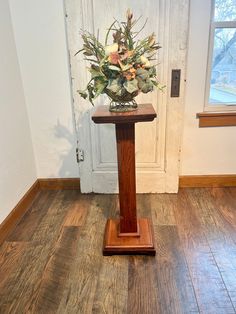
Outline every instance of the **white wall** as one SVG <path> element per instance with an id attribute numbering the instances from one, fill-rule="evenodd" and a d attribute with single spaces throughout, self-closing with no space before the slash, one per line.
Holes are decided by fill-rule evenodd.
<path id="1" fill-rule="evenodd" d="M 26 102 L 28 109 L 38 176 L 47 178 L 52 177 L 78 177 L 78 167 L 75 156 L 75 151 L 76 137 L 74 133 L 71 104 L 70 81 L 66 43 L 65 28 L 63 6 L 63 0 L 9 0 L 17 50 L 24 88 Z"/>
<path id="2" fill-rule="evenodd" d="M 13 22 L 14 31 L 25 94 L 30 120 L 38 177 L 78 177 L 78 169 L 74 155 L 76 138 L 73 127 L 72 117 L 68 59 L 67 54 L 63 5 L 63 0 L 9 0 Z M 190 33 L 187 72 L 187 82 L 183 140 L 181 160 L 181 174 L 236 174 L 236 145 L 235 127 L 199 128 L 195 113 L 203 111 L 204 99 L 205 77 L 208 43 L 208 16 L 210 0 L 190 0 L 191 5 L 190 20 Z"/>
<path id="3" fill-rule="evenodd" d="M 210 4 L 210 0 L 191 0 L 190 12 L 189 47 L 187 69 L 187 82 L 183 140 L 181 161 L 182 165 L 181 175 L 197 174 L 236 174 L 236 127 L 224 127 L 198 128 L 198 119 L 196 119 L 196 113 L 203 112 L 205 81 L 207 61 L 209 21 Z"/>
<path id="4" fill-rule="evenodd" d="M 11 24 L 9 8 L 7 0 L 0 0 L 0 36 L 1 40 L 0 59 L 0 224 L 25 193 L 36 180 L 36 172 L 33 154 L 32 144 L 25 102 L 16 51 Z"/>

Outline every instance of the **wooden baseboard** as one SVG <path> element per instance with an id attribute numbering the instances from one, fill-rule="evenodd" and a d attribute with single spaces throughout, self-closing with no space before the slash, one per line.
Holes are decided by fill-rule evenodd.
<path id="1" fill-rule="evenodd" d="M 26 193 L 10 213 L 0 225 L 0 245 L 5 240 L 8 235 L 27 211 L 30 206 L 33 202 L 36 196 L 40 190 L 40 186 L 39 185 L 38 180 L 37 180 Z"/>
<path id="2" fill-rule="evenodd" d="M 180 176 L 179 181 L 179 187 L 181 188 L 194 187 L 225 187 L 236 186 L 236 175 L 187 175 L 185 176 Z"/>
<path id="3" fill-rule="evenodd" d="M 38 179 L 39 185 L 41 190 L 80 190 L 80 179 L 78 178 L 47 178 L 45 179 Z"/>

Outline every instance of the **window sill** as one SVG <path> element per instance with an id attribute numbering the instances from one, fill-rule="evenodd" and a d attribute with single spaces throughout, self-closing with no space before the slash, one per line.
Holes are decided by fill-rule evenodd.
<path id="1" fill-rule="evenodd" d="M 199 118 L 199 127 L 207 127 L 226 126 L 236 126 L 236 112 L 203 112 L 201 113 L 197 113 L 197 118 Z"/>

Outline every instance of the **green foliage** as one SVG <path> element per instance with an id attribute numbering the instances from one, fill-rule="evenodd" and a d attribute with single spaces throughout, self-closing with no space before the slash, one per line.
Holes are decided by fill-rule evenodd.
<path id="1" fill-rule="evenodd" d="M 81 97 L 85 99 L 89 96 L 88 95 L 85 91 L 78 91 Z"/>
<path id="2" fill-rule="evenodd" d="M 89 67 L 88 70 L 91 74 L 91 78 L 93 79 L 99 77 L 104 77 L 104 75 L 101 71 L 100 67 L 98 66 L 92 65 L 90 69 Z"/>
<path id="3" fill-rule="evenodd" d="M 144 82 L 148 77 L 149 79 L 149 71 L 145 70 L 146 69 L 139 68 L 138 70 L 137 68 L 136 75 L 139 80 L 143 80 Z"/>
<path id="4" fill-rule="evenodd" d="M 141 90 L 143 93 L 147 93 L 151 91 L 153 91 L 154 86 L 151 80 L 149 79 L 145 80 L 147 81 L 142 82 L 142 85 Z"/>
<path id="5" fill-rule="evenodd" d="M 97 78 L 94 82 L 94 88 L 95 92 L 94 99 L 98 97 L 99 95 L 103 93 L 107 85 L 107 81 L 105 79 Z"/>
<path id="6" fill-rule="evenodd" d="M 151 77 L 155 77 L 157 73 L 156 74 L 156 69 L 154 66 L 152 67 L 148 70 L 150 78 Z"/>
<path id="7" fill-rule="evenodd" d="M 109 80 L 109 82 L 107 88 L 107 89 L 116 94 L 117 93 L 119 92 L 122 87 L 121 81 L 118 77 L 117 79 Z"/>
<path id="8" fill-rule="evenodd" d="M 113 71 L 117 71 L 120 72 L 121 70 L 121 68 L 113 65 L 109 65 L 108 68 Z"/>
<path id="9" fill-rule="evenodd" d="M 125 80 L 124 87 L 127 91 L 127 92 L 131 94 L 137 91 L 138 91 L 139 87 L 138 89 L 138 81 L 136 79 L 132 79 L 134 80 L 126 81 Z"/>

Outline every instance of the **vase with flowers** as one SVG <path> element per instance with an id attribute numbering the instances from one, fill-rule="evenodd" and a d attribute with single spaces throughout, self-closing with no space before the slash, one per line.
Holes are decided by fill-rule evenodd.
<path id="1" fill-rule="evenodd" d="M 98 37 L 86 31 L 82 31 L 83 47 L 76 54 L 81 52 L 85 55 L 85 60 L 90 62 L 90 66 L 88 69 L 91 74 L 91 78 L 84 90 L 79 90 L 80 95 L 84 98 L 89 100 L 93 105 L 93 100 L 102 94 L 106 94 L 110 100 L 110 104 L 109 111 L 122 112 L 136 110 L 138 106 L 134 98 L 139 94 L 151 92 L 155 87 L 162 91 L 164 86 L 161 85 L 157 77 L 156 66 L 151 63 L 155 58 L 156 52 L 160 47 L 156 41 L 154 33 L 141 40 L 136 39 L 138 35 L 146 25 L 146 21 L 139 31 L 134 31 L 139 19 L 135 20 L 130 10 L 127 10 L 127 17 L 125 22 L 114 21 L 108 29 L 105 39 L 104 45 L 100 42 Z M 113 43 L 108 45 L 109 36 L 112 31 Z"/>

